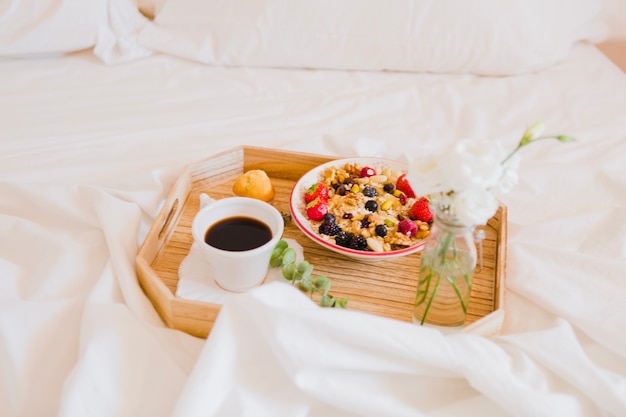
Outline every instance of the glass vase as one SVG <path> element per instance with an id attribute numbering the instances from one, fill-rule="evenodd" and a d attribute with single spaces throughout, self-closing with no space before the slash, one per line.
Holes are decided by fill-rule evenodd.
<path id="1" fill-rule="evenodd" d="M 421 255 L 421 263 L 413 318 L 414 322 L 422 324 L 427 323 L 440 326 L 462 326 L 465 321 L 477 256 L 476 247 L 473 236 L 473 226 L 464 225 L 442 214 L 435 212 L 434 221 L 431 227 L 431 231 Z"/>

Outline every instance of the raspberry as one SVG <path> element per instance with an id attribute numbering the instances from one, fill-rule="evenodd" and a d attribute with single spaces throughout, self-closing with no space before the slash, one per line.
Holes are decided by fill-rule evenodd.
<path id="1" fill-rule="evenodd" d="M 416 223 L 408 219 L 403 219 L 405 220 L 400 221 L 398 225 L 398 230 L 399 232 L 404 234 L 409 237 L 414 236 L 417 232 L 418 229 Z"/>
<path id="2" fill-rule="evenodd" d="M 361 178 L 366 177 L 368 177 L 376 175 L 376 171 L 373 168 L 369 167 L 364 167 L 360 172 L 360 176 Z"/>

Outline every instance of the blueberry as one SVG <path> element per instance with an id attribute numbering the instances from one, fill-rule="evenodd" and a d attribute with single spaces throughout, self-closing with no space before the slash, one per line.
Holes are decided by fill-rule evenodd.
<path id="1" fill-rule="evenodd" d="M 336 221 L 334 214 L 328 213 L 324 215 L 323 220 L 325 222 L 330 222 L 335 223 Z"/>
<path id="2" fill-rule="evenodd" d="M 395 188 L 394 184 L 392 183 L 387 183 L 383 186 L 383 190 L 388 193 L 392 194 L 394 192 Z"/>
<path id="3" fill-rule="evenodd" d="M 365 186 L 362 191 L 365 196 L 369 197 L 373 197 L 377 195 L 377 192 L 375 188 L 371 186 Z"/>
<path id="4" fill-rule="evenodd" d="M 370 211 L 372 212 L 376 212 L 378 209 L 378 203 L 374 200 L 370 200 L 365 203 L 365 208 Z"/>
<path id="5" fill-rule="evenodd" d="M 381 236 L 379 237 L 384 237 L 386 236 L 388 232 L 387 227 L 383 224 L 376 226 L 375 231 L 376 235 Z"/>

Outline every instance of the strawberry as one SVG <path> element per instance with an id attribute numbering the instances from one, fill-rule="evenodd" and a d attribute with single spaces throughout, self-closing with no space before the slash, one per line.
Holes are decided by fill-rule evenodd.
<path id="1" fill-rule="evenodd" d="M 408 212 L 408 216 L 412 219 L 430 223 L 433 219 L 433 215 L 429 208 L 429 201 L 426 197 L 421 197 L 412 205 Z"/>
<path id="2" fill-rule="evenodd" d="M 412 198 L 416 198 L 415 194 L 406 178 L 406 174 L 403 174 L 398 177 L 396 185 L 396 189 L 404 193 L 407 197 Z"/>
<path id="3" fill-rule="evenodd" d="M 319 199 L 321 198 L 317 198 L 307 203 L 306 208 L 306 213 L 309 219 L 315 221 L 320 221 L 324 219 L 324 215 L 328 213 L 328 209 L 327 202 Z"/>
<path id="4" fill-rule="evenodd" d="M 328 201 L 328 189 L 326 185 L 320 182 L 319 182 L 310 186 L 304 194 L 305 202 L 308 203 L 318 198 L 322 201 Z"/>

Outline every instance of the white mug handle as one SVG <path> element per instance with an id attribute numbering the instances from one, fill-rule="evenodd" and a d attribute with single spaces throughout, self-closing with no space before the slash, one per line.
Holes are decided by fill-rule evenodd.
<path id="1" fill-rule="evenodd" d="M 203 208 L 209 204 L 217 200 L 211 198 L 208 194 L 204 193 L 202 193 L 199 195 L 200 203 L 200 208 Z"/>

